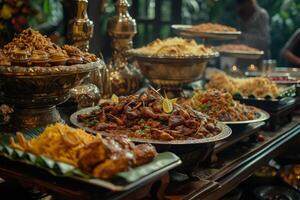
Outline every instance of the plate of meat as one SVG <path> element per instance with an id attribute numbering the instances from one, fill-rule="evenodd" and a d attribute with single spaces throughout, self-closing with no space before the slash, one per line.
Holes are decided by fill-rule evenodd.
<path id="1" fill-rule="evenodd" d="M 150 89 L 139 95 L 132 95 L 124 97 L 116 97 L 111 100 L 101 103 L 99 106 L 87 108 L 79 111 L 71 115 L 70 120 L 72 124 L 94 134 L 100 133 L 105 136 L 120 135 L 127 135 L 134 142 L 158 144 L 169 144 L 174 145 L 210 143 L 227 138 L 231 133 L 231 129 L 226 125 L 200 112 L 193 110 L 189 105 L 178 105 L 175 101 L 163 97 L 155 90 Z"/>
<path id="2" fill-rule="evenodd" d="M 32 179 L 26 181 L 37 185 L 36 179 L 51 180 L 49 184 L 68 185 L 80 185 L 84 187 L 92 188 L 97 187 L 98 190 L 105 189 L 116 191 L 123 191 L 139 187 L 164 175 L 168 170 L 172 169 L 181 164 L 180 160 L 177 156 L 170 152 L 158 153 L 153 145 L 149 144 L 134 144 L 127 136 L 107 137 L 101 137 L 101 135 L 93 135 L 77 128 L 73 128 L 61 123 L 57 123 L 44 128 L 39 128 L 27 131 L 23 133 L 7 134 L 0 139 L 0 153 L 1 169 L 7 172 L 14 173 L 20 169 L 25 169 L 21 173 Z M 20 182 L 24 181 L 18 176 Z M 55 185 L 52 187 L 60 187 Z"/>

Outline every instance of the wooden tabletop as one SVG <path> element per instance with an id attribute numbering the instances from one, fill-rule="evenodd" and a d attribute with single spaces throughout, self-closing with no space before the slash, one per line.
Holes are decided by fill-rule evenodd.
<path id="1" fill-rule="evenodd" d="M 53 195 L 57 198 L 68 199 L 142 199 L 161 199 L 176 200 L 199 199 L 209 200 L 218 199 L 236 187 L 242 182 L 252 175 L 254 171 L 288 149 L 294 143 L 300 140 L 300 118 L 295 118 L 292 122 L 275 132 L 271 132 L 261 131 L 260 129 L 263 124 L 254 124 L 250 127 L 244 127 L 243 129 L 234 131 L 231 138 L 216 144 L 214 153 L 192 173 L 192 177 L 188 177 L 184 174 L 173 171 L 169 175 L 167 174 L 159 179 L 150 183 L 145 186 L 130 191 L 118 193 L 107 192 L 103 193 L 103 191 L 90 189 L 82 185 L 75 186 L 52 180 L 42 175 L 38 177 L 27 174 L 25 168 L 12 168 L 4 163 L 0 163 L 0 177 L 12 182 L 21 184 L 27 187 L 34 187 Z M 258 133 L 264 135 L 264 141 L 257 141 L 256 136 Z"/>
<path id="2" fill-rule="evenodd" d="M 215 156 L 215 162 L 213 162 L 208 166 L 200 168 L 194 172 L 195 179 L 170 185 L 167 190 L 165 198 L 171 200 L 185 200 L 189 199 L 214 200 L 222 197 L 236 187 L 242 182 L 252 175 L 254 171 L 288 149 L 294 143 L 300 140 L 300 120 L 297 119 L 275 132 L 258 132 L 264 136 L 265 140 L 260 142 L 254 141 L 250 141 L 256 139 L 251 137 L 247 140 L 243 140 L 218 153 Z M 209 187 L 203 187 L 204 181 Z"/>

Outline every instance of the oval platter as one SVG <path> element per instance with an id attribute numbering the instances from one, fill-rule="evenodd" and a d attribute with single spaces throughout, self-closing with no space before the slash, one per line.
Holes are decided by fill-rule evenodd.
<path id="1" fill-rule="evenodd" d="M 233 121 L 223 122 L 224 124 L 229 125 L 244 125 L 252 123 L 262 122 L 268 120 L 270 117 L 269 113 L 267 113 L 267 112 L 257 108 L 255 108 L 259 111 L 256 113 L 258 117 L 257 118 L 252 120 L 238 121 Z"/>
<path id="2" fill-rule="evenodd" d="M 199 139 L 178 140 L 166 141 L 148 139 L 134 138 L 130 138 L 133 142 L 144 143 L 158 144 L 175 145 L 199 144 L 210 143 L 222 140 L 230 136 L 232 132 L 231 128 L 227 125 L 224 123 L 218 122 L 217 126 L 223 130 L 218 135 L 211 137 Z M 95 107 L 91 107 L 80 110 L 74 113 L 70 116 L 70 120 L 73 125 L 93 134 L 95 134 L 100 133 L 99 131 L 96 131 L 90 128 L 85 126 L 77 120 L 78 115 L 84 114 L 88 114 L 95 110 L 100 108 L 97 106 Z M 105 132 L 101 132 L 101 134 L 101 135 L 106 136 L 112 136 L 117 134 L 115 134 Z"/>

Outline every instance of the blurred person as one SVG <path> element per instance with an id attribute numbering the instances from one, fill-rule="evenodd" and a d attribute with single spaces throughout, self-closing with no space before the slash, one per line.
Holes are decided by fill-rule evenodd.
<path id="1" fill-rule="evenodd" d="M 264 59 L 268 59 L 270 56 L 270 33 L 269 16 L 266 10 L 259 6 L 256 0 L 236 0 L 237 6 L 237 11 L 239 16 L 238 20 L 242 33 L 241 37 L 238 42 L 258 49 L 264 51 Z"/>
<path id="2" fill-rule="evenodd" d="M 282 56 L 287 62 L 288 60 L 288 65 L 291 67 L 300 67 L 300 28 L 297 29 L 297 30 L 287 42 L 282 50 Z"/>

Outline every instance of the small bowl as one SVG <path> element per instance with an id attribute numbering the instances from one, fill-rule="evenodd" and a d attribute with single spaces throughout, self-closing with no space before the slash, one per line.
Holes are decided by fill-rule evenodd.
<path id="1" fill-rule="evenodd" d="M 8 58 L 4 56 L 0 56 L 0 66 L 10 66 L 11 64 L 9 58 Z"/>
<path id="2" fill-rule="evenodd" d="M 28 66 L 28 64 L 31 60 L 31 55 L 29 51 L 25 50 L 15 50 L 17 51 L 13 52 L 10 58 L 11 65 L 20 66 L 24 66 L 24 67 Z"/>
<path id="3" fill-rule="evenodd" d="M 40 50 L 36 50 L 32 52 L 31 62 L 31 66 L 47 66 L 45 65 L 49 63 L 49 58 L 48 53 Z"/>
<path id="4" fill-rule="evenodd" d="M 67 57 L 69 56 L 65 54 L 62 52 L 57 51 L 53 52 L 50 52 L 50 57 L 49 55 L 50 63 L 53 66 L 64 65 L 66 64 L 69 57 Z"/>

